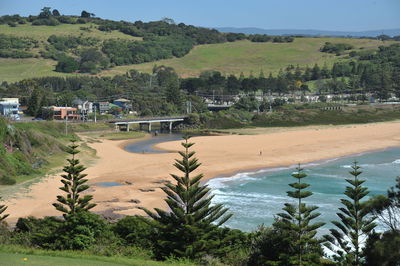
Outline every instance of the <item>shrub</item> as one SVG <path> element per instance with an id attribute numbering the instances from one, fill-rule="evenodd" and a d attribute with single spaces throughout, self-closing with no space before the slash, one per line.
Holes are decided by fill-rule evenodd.
<path id="1" fill-rule="evenodd" d="M 56 19 L 52 17 L 51 18 L 47 18 L 37 19 L 32 22 L 32 25 L 37 26 L 45 25 L 50 26 L 55 26 L 60 25 L 60 22 Z"/>
<path id="2" fill-rule="evenodd" d="M 123 239 L 130 245 L 138 246 L 148 248 L 152 246 L 152 237 L 154 233 L 154 229 L 147 223 L 143 221 L 143 218 L 135 216 L 127 216 L 118 221 L 117 223 L 112 226 L 112 231 L 116 234 Z"/>
<path id="3" fill-rule="evenodd" d="M 63 57 L 59 60 L 57 65 L 56 67 L 56 71 L 58 72 L 71 73 L 77 71 L 79 67 L 79 64 L 74 58 L 66 56 L 64 57 Z"/>

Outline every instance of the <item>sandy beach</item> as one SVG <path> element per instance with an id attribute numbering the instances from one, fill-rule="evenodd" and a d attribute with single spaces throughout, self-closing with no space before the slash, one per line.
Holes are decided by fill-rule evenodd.
<path id="1" fill-rule="evenodd" d="M 230 135 L 195 137 L 190 140 L 196 143 L 192 149 L 197 152 L 197 157 L 202 164 L 197 171 L 204 174 L 204 180 L 219 176 L 228 176 L 240 171 L 269 167 L 286 166 L 301 163 L 305 163 L 391 147 L 400 146 L 400 121 L 357 125 L 292 128 L 288 130 L 282 129 L 259 135 Z M 165 182 L 172 181 L 169 174 L 179 172 L 172 166 L 174 159 L 179 158 L 177 152 L 154 154 L 127 153 L 123 148 L 130 141 L 119 141 L 101 140 L 101 142 L 88 144 L 97 151 L 98 161 L 86 170 L 91 187 L 89 193 L 93 195 L 97 206 L 92 210 L 112 216 L 120 214 L 126 215 L 143 214 L 137 207 L 142 206 L 149 208 L 165 208 L 164 195 L 160 188 Z M 38 217 L 49 215 L 60 215 L 51 204 L 55 201 L 56 197 L 61 191 L 57 189 L 60 185 L 60 180 L 58 176 L 44 178 L 41 182 L 32 185 L 30 192 L 18 195 L 7 201 L 10 224 L 15 222 L 17 218 L 32 215 Z M 157 148 L 173 151 L 181 150 L 180 141 L 174 141 L 158 144 Z M 102 187 L 94 184 L 101 182 L 119 182 L 122 186 Z"/>

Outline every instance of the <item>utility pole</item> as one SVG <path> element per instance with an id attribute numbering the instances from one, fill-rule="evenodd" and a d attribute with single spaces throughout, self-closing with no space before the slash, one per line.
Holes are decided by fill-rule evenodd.
<path id="1" fill-rule="evenodd" d="M 68 128 L 67 124 L 68 120 L 68 115 L 67 106 L 65 105 L 66 116 L 65 117 L 65 135 L 68 135 Z"/>
<path id="2" fill-rule="evenodd" d="M 186 102 L 186 110 L 187 114 L 192 113 L 192 103 L 190 100 Z"/>
<path id="3" fill-rule="evenodd" d="M 65 119 L 65 135 L 68 135 L 68 128 L 67 124 L 68 120 L 68 116 L 66 116 Z"/>
<path id="4" fill-rule="evenodd" d="M 273 113 L 272 112 L 272 99 L 271 90 L 269 90 L 269 112 Z"/>
<path id="5" fill-rule="evenodd" d="M 213 90 L 213 104 L 215 104 L 215 90 Z"/>
<path id="6" fill-rule="evenodd" d="M 97 123 L 96 110 L 97 109 L 95 105 L 94 107 L 94 122 Z"/>

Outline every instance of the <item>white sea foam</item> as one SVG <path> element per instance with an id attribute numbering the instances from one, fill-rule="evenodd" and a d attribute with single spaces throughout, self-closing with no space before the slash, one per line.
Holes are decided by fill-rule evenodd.
<path id="1" fill-rule="evenodd" d="M 230 177 L 221 177 L 215 178 L 208 180 L 206 184 L 213 189 L 221 188 L 225 187 L 233 182 L 238 183 L 240 183 L 248 181 L 254 181 L 258 179 L 250 176 L 256 173 L 252 172 L 244 172 L 242 173 L 238 173 Z"/>
<path id="2" fill-rule="evenodd" d="M 400 159 L 398 159 L 392 162 L 394 164 L 400 164 Z"/>
<path id="3" fill-rule="evenodd" d="M 383 163 L 381 164 L 358 164 L 359 167 L 364 168 L 371 168 L 379 166 L 383 166 L 391 164 L 389 163 Z M 341 165 L 341 168 L 351 169 L 353 165 Z"/>
<path id="4" fill-rule="evenodd" d="M 339 175 L 327 174 L 317 173 L 313 173 L 314 176 L 322 177 L 331 178 L 337 178 L 342 179 L 343 177 Z"/>
<path id="5" fill-rule="evenodd" d="M 279 196 L 268 194 L 252 192 L 250 193 L 235 191 L 227 191 L 229 192 L 222 191 L 218 189 L 214 189 L 213 191 L 212 189 L 212 194 L 217 196 L 218 197 L 224 197 L 239 198 L 243 198 L 243 200 L 250 200 L 254 203 L 254 199 L 261 200 L 287 200 L 287 199 L 286 195 Z"/>

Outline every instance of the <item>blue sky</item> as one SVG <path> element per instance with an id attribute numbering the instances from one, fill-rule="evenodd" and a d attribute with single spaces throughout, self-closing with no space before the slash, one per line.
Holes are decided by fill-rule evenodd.
<path id="1" fill-rule="evenodd" d="M 86 10 L 100 17 L 116 20 L 137 21 L 135 20 L 149 21 L 158 20 L 164 17 L 172 18 L 177 22 L 199 26 L 212 27 L 257 27 L 267 29 L 310 29 L 348 31 L 357 31 L 387 29 L 400 28 L 400 0 L 270 0 L 182 0 L 60 0 L 0 0 L 0 15 L 11 14 L 20 14 L 25 15 L 38 14 L 43 5 L 58 9 L 62 14 L 80 14 L 81 10 Z"/>

